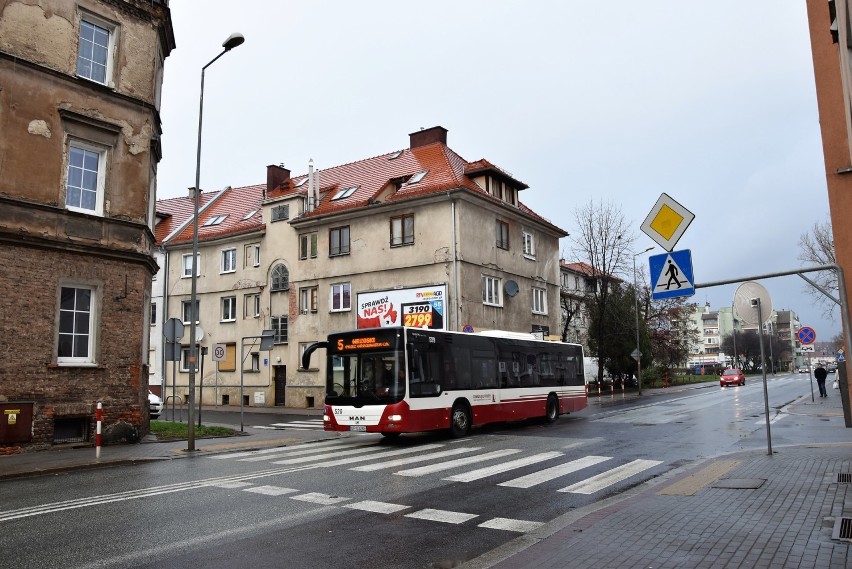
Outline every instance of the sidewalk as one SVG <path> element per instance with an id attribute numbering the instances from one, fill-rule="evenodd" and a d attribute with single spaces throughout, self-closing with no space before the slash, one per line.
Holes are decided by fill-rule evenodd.
<path id="1" fill-rule="evenodd" d="M 852 565 L 852 429 L 845 428 L 839 391 L 829 389 L 829 398 L 801 398 L 783 409 L 798 419 L 818 443 L 795 446 L 774 446 L 770 457 L 766 448 L 741 451 L 707 459 L 676 470 L 617 495 L 566 513 L 531 533 L 525 534 L 461 566 L 466 569 L 587 568 L 625 569 L 630 568 L 676 569 L 687 568 L 816 568 L 843 569 Z M 171 459 L 188 456 L 187 441 L 147 442 L 103 447 L 98 460 L 93 447 L 36 452 L 0 457 L 0 479 L 58 471 L 129 464 L 143 461 Z M 213 453 L 287 445 L 346 436 L 322 431 L 276 431 L 247 427 L 244 436 L 196 440 L 196 454 Z M 643 398 L 651 399 L 659 393 L 685 392 L 715 385 L 709 384 L 643 390 Z M 831 539 L 837 522 L 842 521 L 841 539 Z M 621 403 L 617 395 L 608 404 L 602 396 L 600 405 Z M 636 394 L 625 394 L 625 398 L 635 400 Z M 302 411 L 315 416 L 316 410 Z"/>
<path id="2" fill-rule="evenodd" d="M 233 437 L 197 438 L 195 442 L 195 450 L 190 453 L 187 440 L 167 441 L 158 441 L 150 435 L 137 444 L 121 444 L 101 446 L 100 458 L 96 458 L 96 448 L 90 444 L 10 455 L 0 456 L 0 480 L 70 470 L 126 465 L 146 461 L 165 460 L 185 457 L 191 454 L 210 454 L 235 450 L 248 450 L 289 445 L 310 441 L 341 437 L 340 433 L 326 432 L 320 429 L 315 431 L 289 430 L 285 431 L 261 429 L 245 426 L 244 433 Z M 322 410 L 277 407 L 261 409 L 267 414 L 288 414 L 320 417 Z M 202 420 L 205 425 L 216 425 L 215 412 L 239 412 L 239 407 L 234 408 L 210 407 L 205 406 L 202 410 Z M 184 407 L 182 417 L 185 423 L 187 414 Z M 251 408 L 256 412 L 258 408 Z"/>
<path id="3" fill-rule="evenodd" d="M 618 495 L 569 512 L 538 529 L 460 566 L 465 569 L 527 569 L 598 569 L 771 568 L 844 569 L 852 566 L 852 429 L 845 429 L 840 392 L 829 389 L 828 399 L 805 397 L 785 407 L 785 412 L 795 416 L 816 433 L 815 440 L 833 440 L 805 445 L 773 447 L 773 456 L 768 456 L 766 448 L 730 453 L 681 468 Z M 649 397 L 658 392 L 649 389 Z"/>

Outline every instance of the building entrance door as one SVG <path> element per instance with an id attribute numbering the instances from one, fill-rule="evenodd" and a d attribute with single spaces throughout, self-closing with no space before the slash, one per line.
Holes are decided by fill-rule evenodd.
<path id="1" fill-rule="evenodd" d="M 286 366 L 278 365 L 274 367 L 274 402 L 275 406 L 285 406 L 286 376 Z"/>

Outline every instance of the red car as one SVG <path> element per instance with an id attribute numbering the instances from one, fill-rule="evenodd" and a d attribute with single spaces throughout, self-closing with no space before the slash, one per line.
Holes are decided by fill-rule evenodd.
<path id="1" fill-rule="evenodd" d="M 730 368 L 725 370 L 720 377 L 720 386 L 724 387 L 727 385 L 738 385 L 745 386 L 745 376 L 740 369 Z"/>

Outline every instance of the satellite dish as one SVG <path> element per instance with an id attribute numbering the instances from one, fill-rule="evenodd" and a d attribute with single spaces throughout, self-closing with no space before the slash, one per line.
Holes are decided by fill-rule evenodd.
<path id="1" fill-rule="evenodd" d="M 203 329 L 199 326 L 196 326 L 195 331 L 196 336 L 195 341 L 196 343 L 200 343 L 203 339 L 204 337 L 204 333 Z"/>
<path id="2" fill-rule="evenodd" d="M 771 298 L 767 290 L 760 284 L 752 281 L 748 281 L 740 285 L 737 289 L 734 296 L 734 308 L 737 315 L 740 320 L 747 324 L 756 325 L 760 324 L 761 326 L 771 318 L 772 310 L 772 303 Z M 759 300 L 761 322 L 758 322 L 758 313 L 757 308 Z"/>
<path id="3" fill-rule="evenodd" d="M 513 297 L 517 295 L 519 291 L 519 287 L 517 283 L 513 280 L 507 280 L 504 286 L 504 290 L 509 297 Z"/>

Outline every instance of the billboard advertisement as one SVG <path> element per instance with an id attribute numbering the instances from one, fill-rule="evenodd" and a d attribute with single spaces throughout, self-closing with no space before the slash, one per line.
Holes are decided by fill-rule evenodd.
<path id="1" fill-rule="evenodd" d="M 357 329 L 393 326 L 401 326 L 446 330 L 445 315 L 447 285 L 438 285 L 358 293 L 357 298 Z"/>

